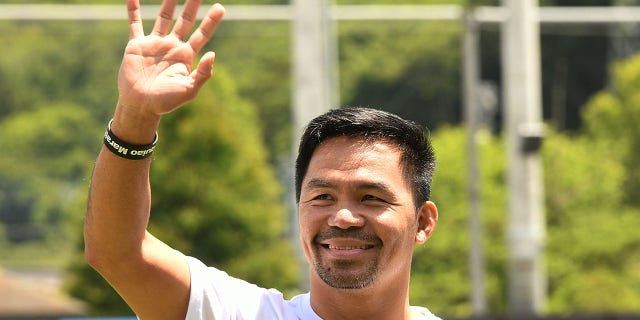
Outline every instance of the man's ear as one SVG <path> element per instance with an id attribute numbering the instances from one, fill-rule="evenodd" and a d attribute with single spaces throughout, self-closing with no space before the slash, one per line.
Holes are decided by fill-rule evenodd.
<path id="1" fill-rule="evenodd" d="M 418 210 L 417 216 L 418 222 L 418 228 L 415 239 L 416 244 L 424 244 L 430 237 L 434 230 L 437 223 L 438 217 L 438 213 L 436 205 L 430 201 L 425 201 L 422 205 Z"/>

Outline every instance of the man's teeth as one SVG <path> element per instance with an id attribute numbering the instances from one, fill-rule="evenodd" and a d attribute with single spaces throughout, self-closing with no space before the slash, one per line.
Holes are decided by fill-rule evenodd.
<path id="1" fill-rule="evenodd" d="M 367 249 L 367 247 L 366 245 L 356 246 L 341 246 L 329 245 L 329 249 L 344 250 L 362 249 Z"/>

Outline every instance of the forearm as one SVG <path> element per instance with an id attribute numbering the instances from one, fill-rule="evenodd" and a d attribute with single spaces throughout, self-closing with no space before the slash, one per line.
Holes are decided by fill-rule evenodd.
<path id="1" fill-rule="evenodd" d="M 102 260 L 112 261 L 127 258 L 138 253 L 145 235 L 150 213 L 151 192 L 149 182 L 150 158 L 142 160 L 131 160 L 122 158 L 103 147 L 97 159 L 91 182 L 85 222 L 85 241 L 87 258 L 91 264 L 100 264 Z M 143 119 L 138 116 L 126 116 L 120 107 L 116 111 L 112 125 L 112 132 L 126 142 L 133 144 L 147 144 L 153 140 L 158 123 L 159 118 Z"/>
<path id="2" fill-rule="evenodd" d="M 98 156 L 91 183 L 85 225 L 85 254 L 88 261 L 118 292 L 141 319 L 184 319 L 188 303 L 190 282 L 189 271 L 183 256 L 148 233 L 146 229 L 150 215 L 151 197 L 149 178 L 151 158 L 140 160 L 131 160 L 120 157 L 104 146 Z M 112 131 L 118 138 L 132 144 L 147 144 L 153 139 L 159 120 L 137 119 L 131 116 L 125 118 L 117 111 L 112 124 Z"/>

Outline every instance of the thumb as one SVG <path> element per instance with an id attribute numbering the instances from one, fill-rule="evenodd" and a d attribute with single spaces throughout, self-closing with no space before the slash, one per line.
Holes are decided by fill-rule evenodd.
<path id="1" fill-rule="evenodd" d="M 213 68 L 213 64 L 215 59 L 215 52 L 206 52 L 200 60 L 196 69 L 191 72 L 190 76 L 193 80 L 194 88 L 197 93 L 200 89 L 212 75 Z"/>

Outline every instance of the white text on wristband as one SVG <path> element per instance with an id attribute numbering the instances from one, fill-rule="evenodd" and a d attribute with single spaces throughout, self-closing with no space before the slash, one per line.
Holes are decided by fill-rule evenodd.
<path id="1" fill-rule="evenodd" d="M 113 134 L 111 130 L 111 120 L 104 135 L 104 143 L 107 148 L 113 153 L 123 158 L 134 160 L 141 160 L 147 158 L 152 155 L 158 140 L 158 136 L 156 132 L 154 140 L 151 144 L 145 145 L 136 145 L 130 144 L 122 140 Z"/>

